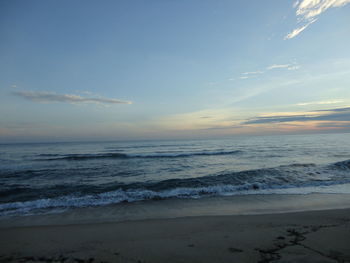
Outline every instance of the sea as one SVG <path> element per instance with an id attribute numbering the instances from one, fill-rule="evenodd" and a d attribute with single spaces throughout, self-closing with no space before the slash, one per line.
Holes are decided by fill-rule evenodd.
<path id="1" fill-rule="evenodd" d="M 17 216 L 24 216 L 36 214 L 57 213 L 77 208 L 103 206 L 122 203 L 148 202 L 169 199 L 190 199 L 209 198 L 213 196 L 290 194 L 303 195 L 313 193 L 346 194 L 350 193 L 350 133 L 343 134 L 326 134 L 259 136 L 242 136 L 222 139 L 204 140 L 176 140 L 88 142 L 0 144 L 0 217 Z"/>

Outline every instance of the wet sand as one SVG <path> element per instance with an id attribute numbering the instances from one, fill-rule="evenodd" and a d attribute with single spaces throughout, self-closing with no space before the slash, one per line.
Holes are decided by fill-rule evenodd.
<path id="1" fill-rule="evenodd" d="M 350 209 L 337 209 L 335 210 L 309 211 L 300 212 L 246 215 L 212 215 L 171 218 L 134 220 L 119 222 L 99 222 L 91 223 L 53 224 L 39 225 L 34 223 L 36 217 L 32 217 L 33 226 L 19 226 L 20 219 L 14 220 L 17 225 L 6 225 L 3 221 L 0 231 L 0 262 L 146 262 L 160 263 L 171 262 L 272 262 L 350 262 Z M 57 221 L 60 216 L 64 223 L 64 214 L 55 215 Z"/>

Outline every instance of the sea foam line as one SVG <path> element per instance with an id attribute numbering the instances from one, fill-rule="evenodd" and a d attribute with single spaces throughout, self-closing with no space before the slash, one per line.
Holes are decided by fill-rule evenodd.
<path id="1" fill-rule="evenodd" d="M 77 208 L 82 207 L 101 206 L 113 204 L 117 204 L 123 202 L 134 202 L 148 200 L 154 200 L 174 198 L 199 198 L 207 196 L 224 196 L 239 195 L 262 194 L 306 194 L 320 191 L 321 187 L 349 184 L 350 180 L 345 180 L 336 182 L 331 181 L 321 182 L 314 182 L 300 186 L 292 185 L 276 185 L 272 186 L 267 184 L 260 183 L 237 185 L 219 185 L 204 187 L 188 188 L 188 187 L 165 190 L 159 192 L 150 190 L 140 189 L 133 189 L 125 190 L 119 189 L 112 191 L 91 195 L 77 196 L 71 195 L 54 198 L 39 199 L 31 201 L 7 203 L 0 205 L 0 216 L 13 215 L 23 215 L 37 210 L 67 208 Z"/>

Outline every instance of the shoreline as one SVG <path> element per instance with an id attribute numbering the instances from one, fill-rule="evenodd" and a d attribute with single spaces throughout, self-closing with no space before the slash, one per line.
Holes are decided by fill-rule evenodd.
<path id="1" fill-rule="evenodd" d="M 333 194 L 316 193 L 312 194 L 268 194 L 225 196 L 220 196 L 195 199 L 173 199 L 144 201 L 129 203 L 122 203 L 104 206 L 77 208 L 67 210 L 60 213 L 55 213 L 20 216 L 8 216 L 0 217 L 0 229 L 12 227 L 42 226 L 92 224 L 97 223 L 112 223 L 133 221 L 148 220 L 182 218 L 208 216 L 225 216 L 279 214 L 313 211 L 318 211 L 350 208 L 350 194 Z"/>
<path id="2" fill-rule="evenodd" d="M 248 215 L 199 216 L 164 219 L 149 219 L 120 222 L 64 225 L 29 226 L 15 227 L 0 229 L 1 236 L 0 243 L 0 262 L 106 262 L 170 263 L 185 262 L 193 263 L 234 262 L 327 262 L 331 263 L 344 262 L 350 262 L 350 250 L 348 245 L 350 241 L 350 209 L 344 209 L 270 214 Z"/>

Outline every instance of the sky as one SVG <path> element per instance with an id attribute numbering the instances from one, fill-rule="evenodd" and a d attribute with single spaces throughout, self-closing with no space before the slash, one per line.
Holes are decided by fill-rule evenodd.
<path id="1" fill-rule="evenodd" d="M 0 3 L 0 142 L 20 142 L 167 139 L 202 138 L 216 138 L 239 135 L 295 134 L 329 132 L 350 132 L 350 0 L 249 0 L 134 0 L 130 1 L 52 0 L 5 0 Z"/>

